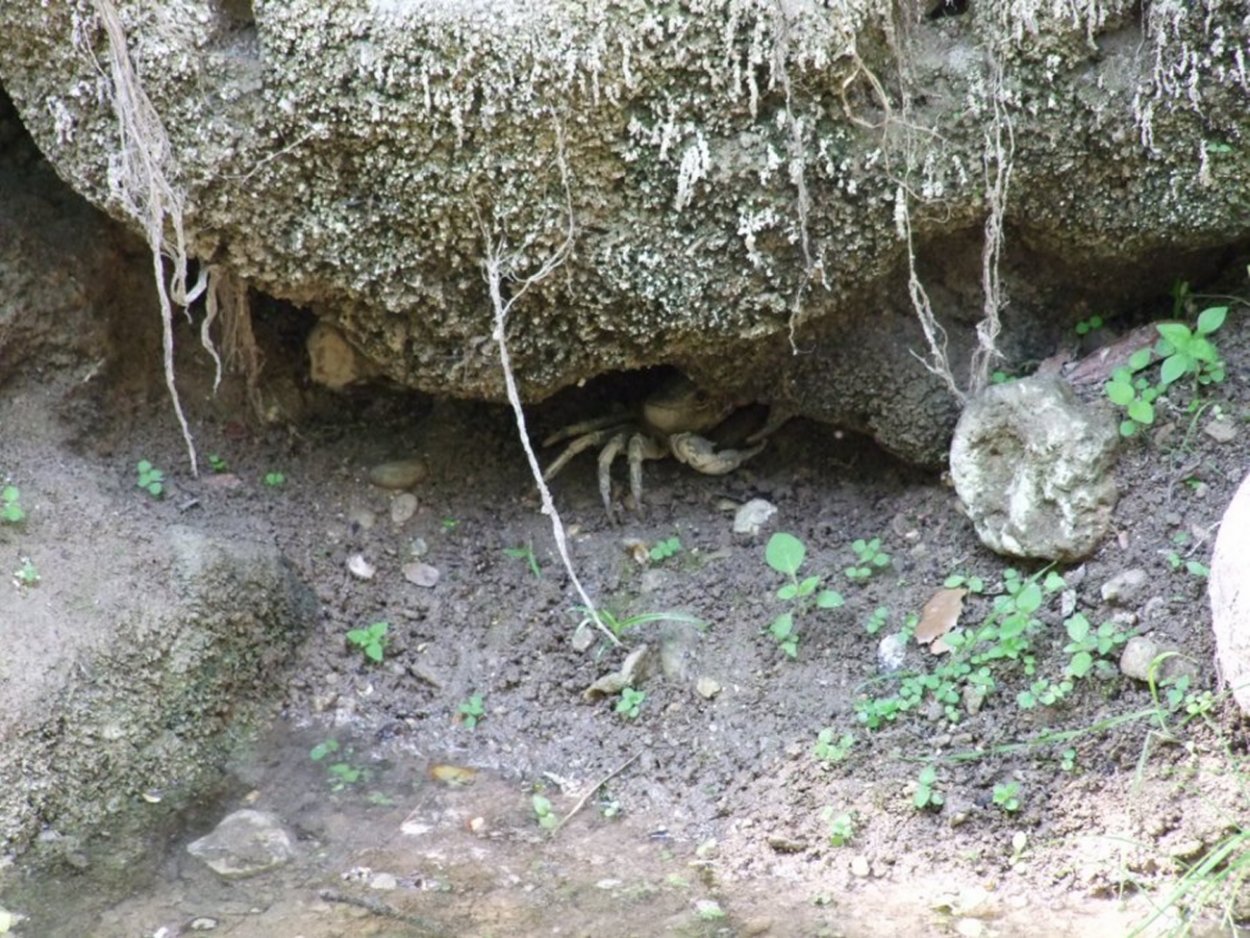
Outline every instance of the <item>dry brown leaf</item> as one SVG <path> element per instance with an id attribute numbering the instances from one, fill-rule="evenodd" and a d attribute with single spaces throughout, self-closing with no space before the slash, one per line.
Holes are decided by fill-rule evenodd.
<path id="1" fill-rule="evenodd" d="M 949 632 L 955 627 L 962 612 L 964 598 L 969 590 L 962 588 L 943 588 L 936 591 L 923 608 L 914 636 L 918 644 L 932 644 L 930 650 L 935 654 L 950 650 L 943 643 L 936 641 Z"/>
<path id="2" fill-rule="evenodd" d="M 428 774 L 434 780 L 453 787 L 468 784 L 473 781 L 476 774 L 476 769 L 449 764 L 438 763 L 429 767 Z"/>

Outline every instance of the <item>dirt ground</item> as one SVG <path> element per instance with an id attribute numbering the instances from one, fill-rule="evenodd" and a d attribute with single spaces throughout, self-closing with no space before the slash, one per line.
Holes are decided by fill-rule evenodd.
<path id="1" fill-rule="evenodd" d="M 793 420 L 747 465 L 726 477 L 703 477 L 670 460 L 646 464 L 644 505 L 611 524 L 600 504 L 593 456 L 580 456 L 552 483 L 581 582 L 617 621 L 656 612 L 698 619 L 645 621 L 622 632 L 619 649 L 578 623 L 586 618 L 559 562 L 507 407 L 430 400 L 378 387 L 339 397 L 309 385 L 299 346 L 305 325 L 274 314 L 258 319 L 275 419 L 266 426 L 239 407 L 240 394 L 209 400 L 207 363 L 187 352 L 180 376 L 205 472 L 192 479 L 155 366 L 66 404 L 65 389 L 29 367 L 5 384 L 4 476 L 35 510 L 84 467 L 105 481 L 119 510 L 222 532 L 263 524 L 317 595 L 322 608 L 284 682 L 274 735 L 234 767 L 233 795 L 191 821 L 185 839 L 168 844 L 167 876 L 102 913 L 88 902 L 58 934 L 175 934 L 207 906 L 225 935 L 450 934 L 705 935 L 1126 935 L 1169 903 L 1182 873 L 1243 829 L 1245 731 L 1232 703 L 1218 692 L 1203 578 L 1184 563 L 1207 561 L 1221 514 L 1249 463 L 1250 318 L 1237 302 L 1217 338 L 1229 372 L 1196 417 L 1164 408 L 1149 436 L 1125 444 L 1116 471 L 1120 495 L 1112 538 L 1045 596 L 1032 639 L 1033 677 L 1018 663 L 994 664 L 995 688 L 971 715 L 964 697 L 947 709 L 929 699 L 871 730 L 860 717 L 866 700 L 894 697 L 904 677 L 932 669 L 939 659 L 909 643 L 901 672 L 883 671 L 877 648 L 953 574 L 984 579 L 983 594 L 969 596 L 960 624 L 971 627 L 989 616 L 1010 564 L 982 548 L 943 479 L 899 464 L 864 440 L 805 420 Z M 1020 707 L 1016 696 L 1041 676 L 1059 682 L 1068 660 L 1063 618 L 1075 611 L 1151 637 L 1191 661 L 1197 676 L 1174 696 L 1118 673 L 1083 678 L 1054 706 Z M 313 844 L 294 874 L 223 891 L 181 854 L 184 844 L 243 802 L 271 807 Z M 765 543 L 773 531 L 791 532 L 807 546 L 803 568 L 843 595 L 843 607 L 801 611 L 794 658 L 766 630 L 785 605 L 775 594 L 787 579 L 765 563 Z M 1184 895 L 1143 933 L 1234 934 L 1250 917 L 1246 888 L 1235 881 L 1197 907 Z M 600 381 L 528 412 L 533 437 L 645 394 L 655 375 Z M 582 693 L 644 642 L 666 666 L 637 681 L 637 716 L 617 711 L 620 694 L 590 701 Z M 425 465 L 410 518 L 396 493 L 369 483 L 371 467 L 412 457 Z M 878 538 L 891 563 L 862 582 L 848 578 L 853 540 Z M 1101 585 L 1131 567 L 1147 571 L 1146 590 L 1120 610 L 1102 600 Z M 758 536 L 733 534 L 733 508 L 765 497 L 778 511 Z M 389 624 L 381 662 L 370 661 L 345 635 L 380 621 Z M 144 458 L 166 471 L 166 497 L 154 501 L 135 486 L 135 464 Z M 360 868 L 406 870 L 395 892 L 370 893 Z M 33 524 L 4 550 L 35 560 L 50 549 Z M 918 810 L 915 790 L 927 765 L 944 804 Z M 540 828 L 535 793 L 561 818 L 582 806 L 552 837 Z M 1219 409 L 1234 424 L 1234 439 L 1220 443 L 1204 430 Z M 462 788 L 440 782 L 458 767 L 478 773 Z M 681 547 L 663 560 L 643 555 L 673 536 Z M 367 581 L 348 572 L 354 554 L 375 569 Z M 480 697 L 483 716 L 471 727 L 460 709 Z M 329 739 L 341 748 L 321 763 L 308 753 Z M 865 627 L 877 607 L 889 609 L 878 634 Z M 1169 316 L 1166 298 L 1146 318 Z"/>
<path id="2" fill-rule="evenodd" d="M 49 263 L 22 290 L 46 290 L 67 308 L 33 318 L 30 340 L 7 333 L 11 348 L 40 347 L 39 329 L 62 327 L 55 357 L 0 361 L 0 476 L 35 520 L 73 502 L 64 492 L 102 492 L 94 516 L 126 519 L 89 528 L 99 557 L 133 551 L 135 526 L 195 525 L 225 537 L 267 531 L 321 603 L 317 621 L 276 686 L 275 723 L 227 769 L 231 780 L 222 801 L 202 805 L 179 837 L 153 845 L 161 875 L 120 900 L 91 893 L 90 880 L 72 875 L 42 884 L 43 904 L 17 934 L 169 937 L 214 921 L 217 934 L 286 938 L 342 935 L 979 935 L 1233 934 L 1250 921 L 1250 889 L 1239 881 L 1247 809 L 1244 725 L 1231 701 L 1219 692 L 1201 564 L 1208 559 L 1221 514 L 1250 463 L 1250 317 L 1244 299 L 1197 299 L 1195 308 L 1228 302 L 1233 309 L 1216 337 L 1228 379 L 1207 389 L 1194 415 L 1187 394 L 1162 407 L 1151 431 L 1122 446 L 1113 534 L 1084 564 L 1050 570 L 1010 563 L 981 547 L 953 492 L 937 474 L 905 467 L 866 440 L 797 418 L 753 460 L 719 478 L 696 474 L 672 460 L 647 463 L 644 504 L 612 524 L 600 503 L 594 457 L 577 457 L 552 484 L 580 580 L 613 621 L 626 624 L 617 647 L 592 628 L 557 558 L 511 414 L 504 406 L 433 400 L 379 386 L 339 395 L 311 385 L 302 345 L 311 323 L 292 310 L 261 303 L 255 321 L 266 363 L 262 381 L 264 420 L 248 408 L 237 378 L 215 396 L 197 335 L 179 320 L 178 375 L 204 471 L 191 473 L 162 382 L 155 318 L 114 312 L 107 323 L 84 322 L 54 251 L 87 237 L 78 224 L 55 222 L 67 195 L 30 209 L 23 196 L 38 186 L 5 182 L 13 229 L 42 231 Z M 897 710 L 901 689 L 944 661 L 909 641 L 901 670 L 887 671 L 877 652 L 882 637 L 899 632 L 951 575 L 983 579 L 982 592 L 967 597 L 960 625 L 974 629 L 993 615 L 1014 567 L 1041 585 L 1053 572 L 1021 660 L 989 659 L 994 689 Z M 1024 707 L 1017 700 L 1037 680 L 1061 681 L 1071 658 L 1064 619 L 1081 611 L 1093 625 L 1152 637 L 1162 650 L 1176 650 L 1194 669 L 1188 686 L 1154 687 L 1118 673 L 1119 650 L 1052 705 Z M 300 859 L 286 871 L 243 883 L 220 883 L 183 848 L 229 811 L 247 804 L 272 810 L 298 833 Z M 790 657 L 767 629 L 788 606 L 776 594 L 788 579 L 764 562 L 772 532 L 790 532 L 807 547 L 800 576 L 816 575 L 845 602 L 838 608 L 803 607 Z M 574 421 L 638 404 L 660 374 L 609 377 L 528 410 L 534 439 Z M 0 537 L 6 572 L 43 564 L 39 584 L 2 584 L 52 601 L 72 517 L 29 523 Z M 134 248 L 78 244 L 82 282 L 114 282 L 115 304 L 150 307 L 150 284 L 115 282 Z M 632 685 L 634 713 L 618 692 L 589 701 L 583 693 L 644 643 L 652 650 Z M 420 459 L 413 499 L 370 483 L 370 470 L 391 460 Z M 778 510 L 757 536 L 733 533 L 735 508 L 752 498 L 767 498 Z M 853 541 L 877 538 L 890 561 L 864 580 L 848 577 Z M 1142 592 L 1119 608 L 1103 600 L 1102 585 L 1122 571 L 1143 570 Z M 1138 323 L 1172 316 L 1171 298 L 1112 322 L 1105 340 Z M 348 641 L 350 631 L 388 623 L 379 662 Z M 166 473 L 163 499 L 136 486 L 136 464 L 142 459 Z M 1181 876 L 1225 849 L 1201 882 L 1211 893 L 1197 902 Z M 926 777 L 944 803 L 916 807 Z M 534 796 L 553 819 L 569 819 L 545 832 Z M 1206 432 L 1221 413 L 1231 438 Z M 614 467 L 618 498 L 625 492 L 625 465 Z"/>

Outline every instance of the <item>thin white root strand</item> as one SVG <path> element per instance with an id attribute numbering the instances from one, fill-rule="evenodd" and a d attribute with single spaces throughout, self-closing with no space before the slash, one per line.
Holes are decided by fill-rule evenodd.
<path id="1" fill-rule="evenodd" d="M 613 645 L 620 646 L 620 641 L 602 619 L 594 602 L 580 581 L 573 564 L 564 527 L 531 443 L 506 341 L 506 323 L 513 304 L 533 286 L 543 281 L 564 263 L 572 249 L 575 231 L 568 167 L 564 155 L 563 130 L 557 125 L 557 159 L 565 192 L 567 225 L 564 242 L 542 264 L 536 272 L 524 278 L 516 278 L 514 270 L 517 259 L 524 251 L 507 254 L 502 237 L 497 243 L 493 240 L 484 220 L 479 218 L 486 247 L 483 268 L 492 306 L 494 325 L 492 337 L 497 347 L 508 400 L 513 410 L 520 440 L 541 498 L 541 511 L 551 519 L 553 537 L 561 561 L 589 617 Z M 505 278 L 517 281 L 518 287 L 505 302 L 501 285 Z"/>

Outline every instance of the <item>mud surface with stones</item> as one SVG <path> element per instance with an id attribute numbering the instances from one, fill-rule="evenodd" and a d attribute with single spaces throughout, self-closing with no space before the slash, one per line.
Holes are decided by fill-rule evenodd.
<path id="1" fill-rule="evenodd" d="M 179 368 L 201 457 L 218 468 L 190 478 L 156 365 L 72 399 L 31 364 L 0 391 L 3 477 L 20 488 L 29 521 L 0 539 L 8 569 L 55 554 L 39 519 L 82 471 L 102 479 L 117 511 L 159 527 L 177 522 L 224 532 L 265 527 L 320 600 L 320 612 L 283 682 L 276 728 L 235 765 L 227 796 L 191 820 L 184 839 L 153 846 L 161 876 L 103 912 L 69 877 L 43 886 L 62 901 L 32 934 L 150 935 L 208 917 L 227 935 L 504 934 L 684 935 L 1119 934 L 1150 917 L 1189 866 L 1241 827 L 1244 735 L 1233 704 L 1218 692 L 1202 569 L 1226 504 L 1249 463 L 1250 319 L 1237 301 L 1217 339 L 1229 378 L 1204 390 L 1201 409 L 1188 415 L 1183 394 L 1119 458 L 1115 535 L 1081 566 L 1056 570 L 1020 657 L 988 661 L 994 686 L 980 704 L 959 692 L 866 725 L 866 713 L 886 714 L 906 680 L 947 660 L 909 643 L 901 671 L 884 672 L 877 649 L 955 573 L 984 580 L 983 595 L 969 595 L 960 624 L 971 629 L 989 617 L 1009 564 L 980 547 L 948 486 L 826 426 L 793 420 L 745 468 L 722 478 L 699 476 L 670 460 L 646 464 L 644 505 L 612 526 L 600 505 L 593 457 L 579 457 L 552 483 L 581 580 L 617 621 L 659 612 L 676 615 L 625 629 L 619 648 L 577 626 L 586 617 L 558 561 L 509 409 L 373 391 L 341 399 L 307 386 L 296 329 L 261 319 L 259 333 L 294 418 L 266 426 L 207 396 L 208 368 L 189 354 Z M 1156 688 L 1119 674 L 1119 649 L 1054 705 L 1022 706 L 1017 697 L 1042 678 L 1059 683 L 1071 657 L 1063 617 L 1076 613 L 1148 636 L 1194 664 L 1189 686 Z M 285 873 L 229 886 L 213 881 L 181 849 L 228 811 L 246 804 L 274 811 L 299 835 L 301 858 Z M 765 543 L 773 531 L 791 532 L 807 547 L 802 569 L 843 595 L 841 608 L 801 610 L 794 658 L 766 630 L 786 606 L 775 594 L 788 580 L 765 563 Z M 534 436 L 642 396 L 654 375 L 599 382 L 528 413 Z M 644 642 L 654 651 L 635 717 L 617 711 L 620 695 L 588 702 L 582 693 Z M 369 482 L 371 468 L 398 459 L 420 459 L 424 475 L 406 497 Z M 862 582 L 848 578 L 854 540 L 878 538 L 891 563 Z M 733 534 L 733 509 L 752 498 L 766 498 L 778 512 L 758 536 Z M 1133 567 L 1147 572 L 1145 588 L 1118 607 L 1102 600 L 1102 584 Z M 344 636 L 379 621 L 389 623 L 382 662 L 372 662 Z M 167 497 L 157 502 L 135 486 L 134 464 L 144 458 L 167 471 Z M 561 819 L 603 778 L 607 780 L 552 837 L 540 829 L 532 796 L 542 795 Z M 944 804 L 918 811 L 915 791 L 927 765 Z M 100 526 L 85 532 L 104 554 L 131 549 Z M 645 550 L 673 537 L 681 549 L 655 560 Z M 470 728 L 460 709 L 480 697 L 484 715 Z M 367 581 L 348 571 L 354 554 L 375 571 Z M 331 739 L 339 751 L 317 762 L 308 753 Z M 1143 318 L 1166 318 L 1172 310 L 1164 297 Z M 1220 901 L 1202 913 L 1217 935 Z M 884 624 L 872 635 L 866 625 L 880 607 Z M 46 576 L 33 596 L 62 588 Z"/>

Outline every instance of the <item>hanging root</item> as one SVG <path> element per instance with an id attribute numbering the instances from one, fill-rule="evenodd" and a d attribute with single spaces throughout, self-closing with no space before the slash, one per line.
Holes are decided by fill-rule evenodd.
<path id="1" fill-rule="evenodd" d="M 570 176 L 565 153 L 563 128 L 556 123 L 557 160 L 565 197 L 566 229 L 564 241 L 542 264 L 537 271 L 524 278 L 518 278 L 515 271 L 519 258 L 528 254 L 529 241 L 516 251 L 507 252 L 504 240 L 494 241 L 484 219 L 478 218 L 485 246 L 483 269 L 492 305 L 494 325 L 492 337 L 497 346 L 508 400 L 513 410 L 520 440 L 541 498 L 542 512 L 551 519 L 553 535 L 561 561 L 590 618 L 614 646 L 621 643 L 602 620 L 595 604 L 577 576 L 568 547 L 565 530 L 531 444 L 506 341 L 506 320 L 515 302 L 533 286 L 545 280 L 565 262 L 573 247 L 575 232 Z M 506 301 L 503 297 L 503 284 L 506 279 L 518 284 Z"/>
<path id="2" fill-rule="evenodd" d="M 111 156 L 108 174 L 111 193 L 123 210 L 139 223 L 152 252 L 154 276 L 162 320 L 162 346 L 165 381 L 188 453 L 192 474 L 198 475 L 196 448 L 176 389 L 174 366 L 173 307 L 176 303 L 184 309 L 204 287 L 203 278 L 190 292 L 187 287 L 188 259 L 183 221 L 184 193 L 170 181 L 179 175 L 178 165 L 161 119 L 142 87 L 129 56 L 125 33 L 117 11 L 111 0 L 92 0 L 92 4 L 107 41 L 107 70 L 97 57 L 86 36 L 81 42 L 98 73 L 110 86 L 109 96 L 118 124 L 118 150 Z M 166 281 L 165 258 L 172 263 L 172 271 Z"/>

